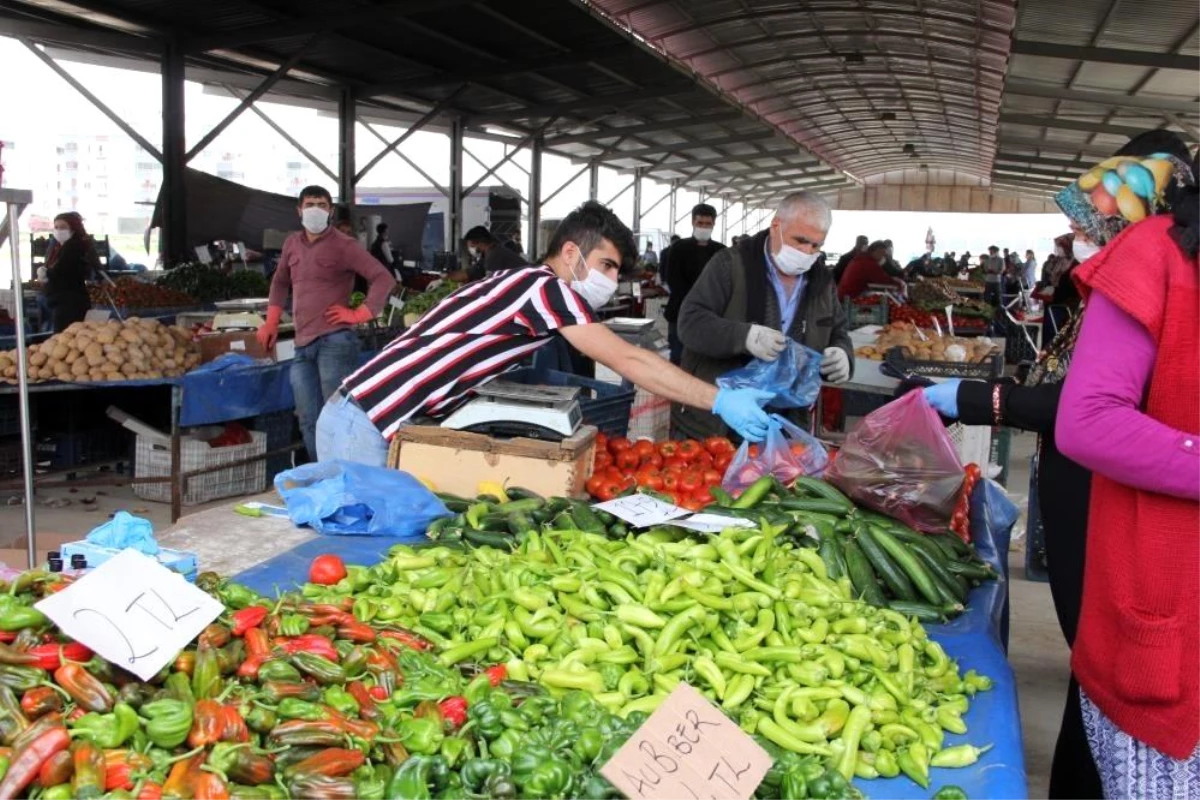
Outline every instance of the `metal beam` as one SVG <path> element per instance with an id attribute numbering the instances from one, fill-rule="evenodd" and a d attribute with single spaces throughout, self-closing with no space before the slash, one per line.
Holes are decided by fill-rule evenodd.
<path id="1" fill-rule="evenodd" d="M 1160 112 L 1169 111 L 1185 113 L 1195 113 L 1197 106 L 1194 100 L 1181 97 L 1135 96 L 1102 92 L 1067 89 L 1061 87 L 1011 79 L 1006 82 L 1004 89 L 1005 94 L 1054 99 L 1111 107 L 1146 109 Z"/>
<path id="2" fill-rule="evenodd" d="M 589 185 L 588 194 L 589 200 L 598 200 L 599 174 L 599 164 L 594 162 L 585 167 L 589 173 Z"/>
<path id="3" fill-rule="evenodd" d="M 542 200 L 543 205 L 547 204 L 555 197 L 576 181 L 582 174 L 592 168 L 591 165 L 585 165 Z M 588 199 L 595 199 L 594 196 Z"/>
<path id="4" fill-rule="evenodd" d="M 513 150 L 507 153 L 502 159 L 489 169 L 477 180 L 468 188 L 464 192 L 464 196 L 468 195 L 472 192 L 503 165 L 513 158 L 520 149 L 528 145 L 541 135 L 548 122 L 538 130 L 521 140 L 519 143 L 515 144 Z"/>
<path id="5" fill-rule="evenodd" d="M 248 95 L 220 122 L 215 126 L 194 146 L 185 155 L 185 162 L 190 161 L 210 144 L 252 104 L 264 95 L 298 63 L 305 53 L 306 49 L 320 34 L 314 34 L 302 46 L 268 76 Z"/>
<path id="6" fill-rule="evenodd" d="M 1066 153 L 1079 153 L 1104 157 L 1112 154 L 1113 148 L 1109 146 L 1092 144 L 1087 142 L 1073 141 L 1048 140 L 1025 137 L 1018 137 L 1001 135 L 998 140 L 998 146 L 1002 147 L 1006 145 Z"/>
<path id="7" fill-rule="evenodd" d="M 411 125 L 395 140 L 387 145 L 384 150 L 374 156 L 357 174 L 355 178 L 356 182 L 361 181 L 372 168 L 390 152 L 397 151 L 398 147 L 412 135 L 420 130 L 431 121 L 442 114 L 443 112 L 466 87 L 465 83 L 450 95 L 437 103 L 419 119 Z"/>
<path id="8" fill-rule="evenodd" d="M 1200 128 L 1195 125 L 1184 120 L 1179 115 L 1172 113 L 1164 114 L 1166 120 L 1179 127 L 1186 133 L 1190 134 L 1193 139 L 1200 139 Z"/>
<path id="9" fill-rule="evenodd" d="M 741 111 L 724 111 L 716 113 L 617 128 L 608 128 L 587 133 L 558 136 L 547 139 L 548 143 L 558 146 L 577 143 L 591 143 L 601 139 L 606 139 L 622 136 L 634 136 L 646 133 L 668 130 L 673 131 L 683 128 L 722 123 L 747 119 Z"/>
<path id="10" fill-rule="evenodd" d="M 615 151 L 608 160 L 639 159 L 652 155 L 671 154 L 700 149 L 708 149 L 765 140 L 775 138 L 778 134 L 773 130 L 764 130 L 758 132 L 709 140 L 698 140 L 646 148 L 630 151 Z M 737 160 L 740 156 L 732 155 L 725 160 Z"/>
<path id="11" fill-rule="evenodd" d="M 356 126 L 357 116 L 356 93 L 352 86 L 342 87 L 338 110 L 338 155 L 339 171 L 338 185 L 339 201 L 352 208 L 356 199 L 355 189 L 358 179 L 356 172 Z"/>
<path id="12" fill-rule="evenodd" d="M 666 200 L 668 199 L 670 192 L 666 192 L 657 200 L 649 206 L 642 210 L 641 217 L 643 218 L 649 214 L 655 208 L 662 204 Z"/>
<path id="13" fill-rule="evenodd" d="M 528 206 L 529 201 L 522 191 L 513 186 L 500 175 L 496 173 L 495 177 L 502 184 L 517 195 L 519 202 Z M 464 137 L 464 142 L 463 151 L 465 156 L 468 157 L 482 168 L 486 170 L 488 166 L 485 162 L 473 153 L 466 145 L 467 137 Z M 526 170 L 527 179 L 529 174 Z M 518 166 L 514 161 L 514 166 Z M 508 153 L 506 148 L 505 153 Z"/>
<path id="14" fill-rule="evenodd" d="M 334 31 L 366 24 L 379 26 L 388 23 L 403 24 L 400 19 L 430 11 L 439 11 L 461 5 L 468 5 L 472 0 L 397 0 L 387 3 L 337 9 L 337 13 L 324 12 L 317 14 L 245 27 L 229 32 L 199 35 L 186 40 L 186 49 L 190 52 L 201 52 L 214 49 L 232 49 L 267 41 L 275 41 L 321 31 Z"/>
<path id="15" fill-rule="evenodd" d="M 642 196 L 643 170 L 639 168 L 635 170 L 633 188 L 633 206 L 632 213 L 633 223 L 632 227 L 634 231 L 640 229 L 641 220 L 643 215 L 642 210 Z"/>
<path id="16" fill-rule="evenodd" d="M 400 158 L 426 180 L 432 187 L 437 189 L 443 196 L 450 197 L 450 190 L 440 184 L 419 165 L 401 151 L 397 150 L 392 152 Z M 384 144 L 388 144 L 388 139 L 378 132 L 372 125 L 364 121 L 362 123 L 365 128 Z"/>
<path id="17" fill-rule="evenodd" d="M 21 38 L 21 43 L 108 118 L 140 146 L 154 157 L 158 161 L 162 162 L 163 158 L 162 153 L 78 81 L 52 58 L 41 50 L 29 39 Z"/>
<path id="18" fill-rule="evenodd" d="M 161 47 L 155 40 L 105 29 L 81 28 L 62 23 L 53 23 L 0 15 L 0 30 L 6 36 L 29 39 L 38 42 L 94 48 L 136 54 L 146 57 L 158 57 L 161 53 Z"/>
<path id="19" fill-rule="evenodd" d="M 161 103 L 163 180 L 160 187 L 161 217 L 162 227 L 160 235 L 162 257 L 165 265 L 192 255 L 188 251 L 185 175 L 186 166 L 185 87 L 184 51 L 178 39 L 173 37 L 166 40 L 162 57 Z"/>
<path id="20" fill-rule="evenodd" d="M 670 223 L 670 228 L 668 231 L 668 242 L 670 234 L 673 234 L 677 221 L 676 213 L 677 209 L 677 199 L 678 181 L 673 179 L 670 181 L 669 202 L 669 207 L 668 211 Z"/>
<path id="21" fill-rule="evenodd" d="M 1193 55 L 1182 55 L 1171 53 L 1157 53 L 1135 50 L 1101 47 L 1080 46 L 1018 39 L 1012 42 L 1011 52 L 1015 54 L 1081 61 L 1148 67 L 1159 69 L 1173 69 L 1193 72 L 1200 68 L 1200 57 Z"/>
<path id="22" fill-rule="evenodd" d="M 542 158 L 544 143 L 543 136 L 537 136 L 533 140 L 531 148 L 531 166 L 529 174 L 529 241 L 525 243 L 529 255 L 535 260 L 538 256 L 542 246 L 540 240 L 540 228 L 542 201 L 541 196 L 542 168 Z"/>
<path id="23" fill-rule="evenodd" d="M 1022 164 L 1026 163 L 1040 165 L 1056 167 L 1067 170 L 1073 170 L 1081 174 L 1096 165 L 1093 161 L 1057 159 L 1040 156 L 1025 155 L 1008 153 L 1001 151 L 993 159 L 998 162 L 1006 162 Z"/>
<path id="24" fill-rule="evenodd" d="M 773 159 L 787 162 L 790 159 L 799 155 L 794 148 L 790 148 L 751 155 L 733 155 L 714 157 L 703 159 L 690 159 L 673 162 L 667 162 L 649 169 L 650 172 L 677 171 L 686 172 L 687 168 L 728 164 L 745 164 L 753 166 L 754 162 L 766 159 Z M 814 159 L 810 161 L 792 162 L 799 166 L 819 165 L 823 162 Z M 770 165 L 762 168 L 777 167 L 781 165 Z"/>
<path id="25" fill-rule="evenodd" d="M 646 87 L 640 90 L 595 96 L 567 102 L 538 106 L 533 106 L 514 111 L 482 114 L 477 117 L 472 117 L 467 121 L 472 125 L 484 125 L 515 121 L 521 119 L 555 117 L 586 110 L 618 109 L 624 113 L 626 105 L 640 101 L 692 94 L 702 90 L 696 84 L 690 83 L 673 83 L 656 87 Z"/>
<path id="26" fill-rule="evenodd" d="M 256 115 L 291 145 L 295 148 L 315 166 L 323 172 L 336 184 L 339 180 L 339 176 L 330 169 L 320 160 L 308 150 L 297 140 L 255 105 L 250 105 L 250 111 Z M 230 85 L 221 86 L 233 96 L 240 99 L 244 97 L 238 88 Z"/>
<path id="27" fill-rule="evenodd" d="M 450 179 L 449 183 L 450 201 L 449 240 L 446 244 L 446 250 L 459 253 L 461 262 L 466 260 L 461 244 L 463 229 L 463 151 L 464 122 L 460 116 L 452 119 L 450 143 Z"/>
<path id="28" fill-rule="evenodd" d="M 560 53 L 554 53 L 521 60 L 507 61 L 450 72 L 432 72 L 400 81 L 370 85 L 363 88 L 364 96 L 386 95 L 390 93 L 424 89 L 466 82 L 488 81 L 495 78 L 522 74 L 569 65 L 582 64 L 613 52 L 610 48 Z"/>
<path id="29" fill-rule="evenodd" d="M 1056 117 L 1052 118 L 1029 114 L 1001 112 L 998 119 L 1002 123 L 1068 130 L 1133 137 L 1145 131 L 1144 127 L 1123 126 L 1067 119 Z"/>
<path id="30" fill-rule="evenodd" d="M 603 204 L 604 205 L 609 207 L 624 194 L 636 185 L 638 179 L 634 178 L 619 191 Z"/>

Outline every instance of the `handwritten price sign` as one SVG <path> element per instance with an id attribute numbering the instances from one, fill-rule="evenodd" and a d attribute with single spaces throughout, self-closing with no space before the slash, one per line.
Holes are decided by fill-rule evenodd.
<path id="1" fill-rule="evenodd" d="M 110 662 L 148 680 L 174 659 L 182 649 L 222 612 L 223 605 L 156 561 L 128 548 L 67 588 L 40 601 L 35 605 L 72 638 L 84 644 Z"/>
<path id="2" fill-rule="evenodd" d="M 646 721 L 601 769 L 601 774 L 628 798 L 675 798 L 697 800 L 715 800 L 727 798 L 749 799 L 771 766 L 770 755 L 690 685 L 681 683 Z"/>

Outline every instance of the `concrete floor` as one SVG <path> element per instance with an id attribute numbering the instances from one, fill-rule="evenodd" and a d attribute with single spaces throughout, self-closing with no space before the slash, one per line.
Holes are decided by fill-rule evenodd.
<path id="1" fill-rule="evenodd" d="M 1048 584 L 1028 581 L 1024 576 L 1024 514 L 1014 530 L 1014 543 L 1010 552 L 1011 588 L 1011 626 L 1009 660 L 1017 679 L 1030 798 L 1047 798 L 1050 763 L 1061 717 L 1069 667 L 1069 653 L 1056 622 Z M 78 539 L 119 509 L 150 519 L 158 531 L 170 525 L 168 505 L 138 500 L 127 486 L 42 492 L 36 511 L 39 559 L 44 560 L 46 551 L 66 541 Z M 25 563 L 23 514 L 20 505 L 0 505 L 0 549 L 0 560 L 17 567 Z M 1029 458 L 1035 447 L 1034 435 L 1013 434 L 1008 485 L 1013 499 L 1023 510 L 1027 501 Z M 186 513 L 230 502 L 226 500 L 187 509 Z M 980 741 L 986 741 L 986 732 L 979 732 Z"/>

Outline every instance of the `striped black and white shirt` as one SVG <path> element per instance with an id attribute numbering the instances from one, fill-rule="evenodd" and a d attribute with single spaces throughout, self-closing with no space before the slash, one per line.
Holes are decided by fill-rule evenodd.
<path id="1" fill-rule="evenodd" d="M 595 318 L 587 303 L 545 265 L 498 272 L 460 288 L 425 314 L 418 323 L 387 345 L 382 352 L 346 379 L 343 385 L 389 441 L 403 423 L 415 415 L 444 416 L 465 401 L 472 390 L 516 366 L 563 327 L 593 323 Z"/>

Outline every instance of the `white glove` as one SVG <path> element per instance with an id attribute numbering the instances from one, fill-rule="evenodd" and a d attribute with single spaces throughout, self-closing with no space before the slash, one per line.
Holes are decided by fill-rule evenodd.
<path id="1" fill-rule="evenodd" d="M 750 354 L 759 359 L 766 361 L 772 361 L 779 357 L 787 345 L 787 337 L 781 332 L 762 325 L 751 325 L 746 342 L 746 348 Z"/>
<path id="2" fill-rule="evenodd" d="M 843 383 L 849 379 L 851 372 L 849 358 L 845 350 L 840 347 L 828 347 L 823 352 L 823 356 L 820 367 L 820 373 L 827 382 L 834 383 Z"/>

